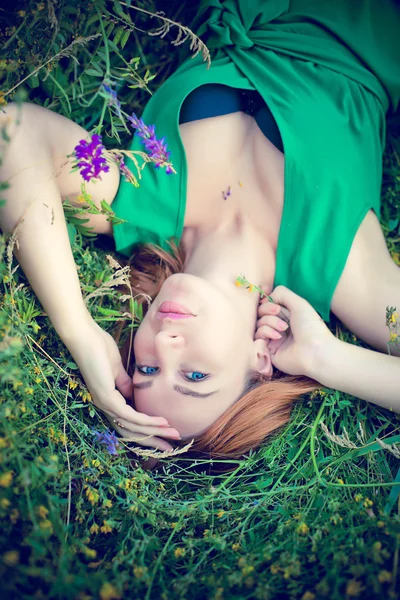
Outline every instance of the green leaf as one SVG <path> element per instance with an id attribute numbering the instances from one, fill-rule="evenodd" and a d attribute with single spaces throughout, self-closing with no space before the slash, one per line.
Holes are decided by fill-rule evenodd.
<path id="1" fill-rule="evenodd" d="M 123 34 L 124 34 L 125 30 L 123 27 L 119 27 L 116 32 L 113 39 L 113 42 L 118 46 Z"/>
<path id="2" fill-rule="evenodd" d="M 67 229 L 70 242 L 70 243 L 72 247 L 75 243 L 77 232 L 76 227 L 71 223 L 67 223 Z"/>
<path id="3" fill-rule="evenodd" d="M 86 70 L 86 74 L 90 75 L 91 76 L 99 77 L 103 77 L 103 72 L 100 70 L 95 70 L 94 68 L 90 68 Z"/>
<path id="4" fill-rule="evenodd" d="M 384 508 L 384 514 L 389 515 L 391 510 L 395 504 L 400 494 L 400 467 L 395 478 L 394 483 L 397 484 L 393 486 L 388 498 L 388 500 Z"/>
<path id="5" fill-rule="evenodd" d="M 121 39 L 120 45 L 123 50 L 125 46 L 128 41 L 128 40 L 130 36 L 130 30 L 126 30 L 123 35 Z"/>
<path id="6" fill-rule="evenodd" d="M 115 25 L 114 23 L 110 23 L 107 28 L 106 30 L 106 34 L 107 38 L 108 38 L 114 29 Z"/>
<path id="7" fill-rule="evenodd" d="M 77 364 L 71 361 L 70 361 L 66 363 L 66 365 L 69 369 L 74 370 L 79 370 L 79 367 L 76 365 Z"/>
<path id="8" fill-rule="evenodd" d="M 114 214 L 114 211 L 112 210 L 110 205 L 103 199 L 101 202 L 101 207 L 103 211 L 108 213 L 110 214 Z"/>
<path id="9" fill-rule="evenodd" d="M 392 231 L 396 228 L 399 223 L 399 219 L 391 219 L 393 220 L 389 220 L 388 227 L 390 232 Z"/>
<path id="10" fill-rule="evenodd" d="M 109 309 L 99 306 L 97 306 L 97 311 L 101 314 L 108 316 L 114 316 L 121 317 L 121 313 L 119 311 L 111 309 Z"/>

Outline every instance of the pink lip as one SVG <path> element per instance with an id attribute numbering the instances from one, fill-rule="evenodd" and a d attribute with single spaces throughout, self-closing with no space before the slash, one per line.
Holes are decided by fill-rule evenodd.
<path id="1" fill-rule="evenodd" d="M 158 310 L 161 313 L 176 314 L 184 316 L 194 316 L 186 307 L 181 304 L 175 302 L 169 301 L 164 301 L 160 306 Z"/>
<path id="2" fill-rule="evenodd" d="M 193 315 L 189 314 L 176 313 L 170 312 L 162 312 L 158 311 L 156 315 L 157 318 L 162 320 L 163 319 L 167 318 L 176 319 L 184 319 L 193 317 Z"/>

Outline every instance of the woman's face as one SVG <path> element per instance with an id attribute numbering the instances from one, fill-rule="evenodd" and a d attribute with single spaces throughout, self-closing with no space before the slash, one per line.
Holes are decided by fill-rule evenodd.
<path id="1" fill-rule="evenodd" d="M 134 347 L 136 368 L 133 377 L 135 409 L 148 415 L 165 417 L 171 426 L 177 429 L 183 439 L 196 436 L 204 431 L 232 405 L 243 389 L 247 374 L 252 367 L 254 348 L 253 342 L 255 315 L 251 326 L 248 314 L 245 319 L 238 305 L 222 291 L 202 278 L 183 273 L 170 276 L 164 283 L 158 295 L 150 307 L 135 336 Z M 168 306 L 169 302 L 177 303 L 185 308 L 186 315 L 179 317 L 170 311 L 180 308 Z"/>

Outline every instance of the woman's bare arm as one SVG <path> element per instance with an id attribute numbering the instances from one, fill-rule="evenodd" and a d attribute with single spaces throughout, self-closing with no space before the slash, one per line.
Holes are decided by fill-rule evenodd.
<path id="1" fill-rule="evenodd" d="M 333 338 L 330 343 L 316 350 L 313 354 L 315 358 L 307 375 L 327 387 L 332 388 L 365 400 L 400 414 L 400 358 L 380 353 Z"/>
<path id="2" fill-rule="evenodd" d="M 62 205 L 62 198 L 79 195 L 81 181 L 79 173 L 70 174 L 71 165 L 66 157 L 87 132 L 71 121 L 35 105 L 23 104 L 20 116 L 16 105 L 7 105 L 6 114 L 0 114 L 0 128 L 8 124 L 7 131 L 11 140 L 2 150 L 3 161 L 0 170 L 0 180 L 8 182 L 10 187 L 3 192 L 6 202 L 0 209 L 0 225 L 4 232 L 15 234 L 14 252 L 28 280 L 57 332 L 71 353 L 81 372 L 97 406 L 116 421 L 121 422 L 125 434 L 130 431 L 147 436 L 146 443 L 162 449 L 170 449 L 170 445 L 164 440 L 156 438 L 157 434 L 176 438 L 178 432 L 165 426 L 165 419 L 143 415 L 127 405 L 122 393 L 128 398 L 132 392 L 131 380 L 123 368 L 117 347 L 109 334 L 101 329 L 89 314 L 84 302 L 69 240 Z M 103 174 L 103 180 L 97 184 L 88 183 L 85 188 L 98 206 L 103 197 L 111 204 L 118 187 L 119 175 L 116 165 L 110 165 L 110 172 Z M 97 232 L 106 233 L 106 217 L 103 222 L 98 222 Z M 22 123 L 16 125 L 18 117 Z"/>
<path id="3" fill-rule="evenodd" d="M 10 104 L 1 116 L 1 126 L 6 125 L 11 141 L 4 145 L 3 162 L 0 172 L 1 180 L 9 183 L 9 187 L 3 194 L 7 202 L 0 210 L 0 225 L 5 233 L 15 232 L 14 252 L 33 289 L 58 333 L 68 348 L 88 326 L 91 319 L 84 303 L 67 231 L 62 205 L 61 194 L 72 198 L 80 193 L 81 179 L 79 173 L 70 174 L 71 164 L 66 157 L 66 153 L 71 153 L 79 137 L 85 137 L 87 133 L 74 123 L 52 112 L 30 104 L 22 104 L 20 111 L 15 104 Z M 102 193 L 108 202 L 112 201 L 118 187 L 118 170 L 114 164 L 112 172 L 105 182 L 99 182 L 96 194 Z"/>

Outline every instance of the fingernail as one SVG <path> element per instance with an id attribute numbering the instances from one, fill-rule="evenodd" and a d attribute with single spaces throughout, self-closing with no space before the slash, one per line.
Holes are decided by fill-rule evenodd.
<path id="1" fill-rule="evenodd" d="M 281 321 L 278 325 L 278 328 L 282 331 L 284 331 L 290 326 L 286 323 L 282 322 L 281 324 Z"/>

